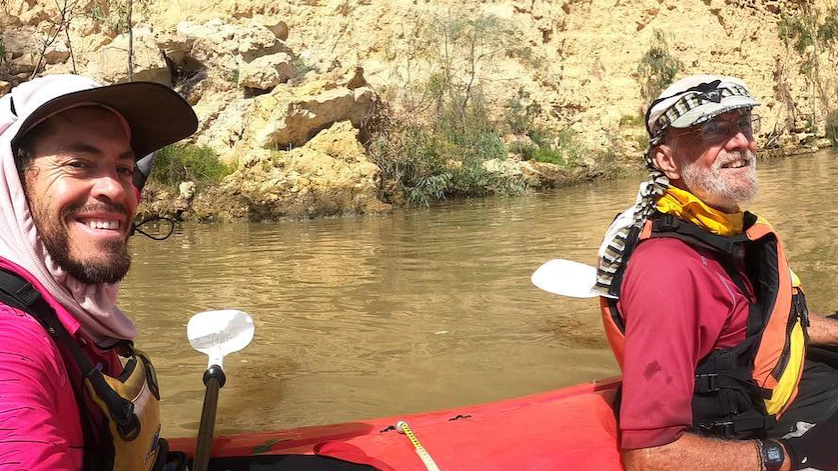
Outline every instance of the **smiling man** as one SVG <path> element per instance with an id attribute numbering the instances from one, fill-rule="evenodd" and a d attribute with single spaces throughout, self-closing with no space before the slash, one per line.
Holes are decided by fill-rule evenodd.
<path id="1" fill-rule="evenodd" d="M 197 118 L 189 105 L 171 89 L 155 83 L 135 82 L 104 87 L 82 76 L 54 75 L 22 84 L 0 99 L 0 425 L 0 469 L 48 470 L 158 470 L 166 463 L 166 442 L 160 438 L 159 395 L 153 368 L 147 357 L 133 347 L 134 325 L 116 306 L 119 284 L 132 264 L 127 244 L 140 194 L 134 184 L 135 160 L 190 135 L 197 129 Z"/>
<path id="2" fill-rule="evenodd" d="M 777 234 L 765 220 L 741 209 L 757 196 L 756 139 L 761 119 L 752 112 L 759 105 L 741 79 L 697 74 L 678 81 L 662 92 L 647 110 L 646 121 L 650 144 L 645 157 L 651 175 L 641 187 L 635 206 L 614 221 L 600 251 L 597 281 L 606 333 L 624 374 L 618 413 L 624 464 L 627 470 L 838 470 L 838 369 L 824 361 L 831 354 L 813 345 L 830 346 L 838 345 L 838 322 L 808 312 L 800 282 L 789 267 Z"/>

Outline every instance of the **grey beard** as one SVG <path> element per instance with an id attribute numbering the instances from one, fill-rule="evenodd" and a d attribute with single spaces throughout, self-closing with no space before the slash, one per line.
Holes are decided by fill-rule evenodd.
<path id="1" fill-rule="evenodd" d="M 758 185 L 756 175 L 756 159 L 754 153 L 747 149 L 739 152 L 729 153 L 731 157 L 723 161 L 717 159 L 712 168 L 708 170 L 701 169 L 692 163 L 685 163 L 681 173 L 682 181 L 687 188 L 707 204 L 720 209 L 731 210 L 754 200 L 758 192 Z M 721 175 L 721 168 L 724 163 L 737 158 L 747 158 L 749 162 L 747 173 L 741 178 L 748 181 L 746 185 L 741 184 L 733 185 Z"/>

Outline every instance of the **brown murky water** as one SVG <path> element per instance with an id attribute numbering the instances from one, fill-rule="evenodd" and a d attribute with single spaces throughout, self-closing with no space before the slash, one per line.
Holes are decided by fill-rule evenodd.
<path id="1" fill-rule="evenodd" d="M 386 215 L 270 224 L 182 225 L 167 242 L 134 239 L 135 267 L 123 286 L 121 305 L 134 317 L 142 333 L 137 344 L 151 354 L 158 368 L 163 394 L 164 429 L 167 436 L 193 435 L 197 429 L 203 394 L 201 378 L 207 358 L 189 348 L 184 329 L 191 314 L 203 310 L 238 308 L 253 314 L 257 330 L 253 345 L 225 360 L 228 383 L 221 393 L 217 433 L 232 433 L 329 423 L 453 407 L 522 395 L 615 375 L 618 371 L 602 334 L 596 301 L 559 298 L 531 286 L 529 275 L 544 261 L 562 257 L 592 263 L 603 231 L 613 216 L 633 202 L 640 174 L 627 179 L 596 183 L 529 197 L 456 202 L 445 206 Z M 838 199 L 835 191 L 838 154 L 821 153 L 760 163 L 761 195 L 752 209 L 769 218 L 785 238 L 792 265 L 807 285 L 810 304 L 819 312 L 838 308 L 833 288 L 838 280 Z"/>

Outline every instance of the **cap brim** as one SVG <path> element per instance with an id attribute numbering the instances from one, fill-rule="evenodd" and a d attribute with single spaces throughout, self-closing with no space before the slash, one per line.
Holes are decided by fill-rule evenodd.
<path id="1" fill-rule="evenodd" d="M 746 108 L 750 109 L 760 104 L 752 98 L 745 96 L 731 96 L 724 99 L 719 103 L 706 103 L 691 110 L 674 120 L 669 126 L 676 128 L 688 128 L 703 123 L 729 111 Z"/>
<path id="2" fill-rule="evenodd" d="M 198 120 L 191 106 L 175 91 L 164 85 L 152 82 L 129 82 L 73 92 L 55 98 L 43 104 L 24 120 L 13 142 L 23 135 L 34 126 L 55 114 L 78 105 L 87 103 L 104 105 L 117 111 L 124 117 L 131 130 L 131 145 L 137 159 L 141 158 L 154 151 L 181 140 L 193 134 L 198 129 Z"/>

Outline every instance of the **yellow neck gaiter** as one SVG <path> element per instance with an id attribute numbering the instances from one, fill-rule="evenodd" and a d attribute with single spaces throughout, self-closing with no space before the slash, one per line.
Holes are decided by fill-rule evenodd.
<path id="1" fill-rule="evenodd" d="M 713 234 L 725 237 L 737 235 L 743 232 L 743 212 L 730 214 L 711 208 L 690 192 L 673 187 L 669 187 L 666 192 L 656 203 L 656 209 L 663 213 L 670 214 L 683 220 L 691 222 Z"/>

